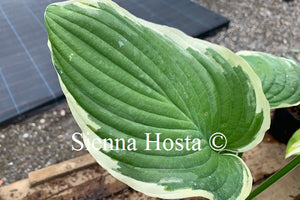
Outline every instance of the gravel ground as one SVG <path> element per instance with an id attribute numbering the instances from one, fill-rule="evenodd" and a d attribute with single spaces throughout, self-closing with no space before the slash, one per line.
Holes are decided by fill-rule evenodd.
<path id="1" fill-rule="evenodd" d="M 85 154 L 87 150 L 77 151 L 72 151 L 72 145 L 77 148 L 79 147 L 76 143 L 72 144 L 72 134 L 81 131 L 75 122 L 64 99 L 63 101 L 56 104 L 54 108 L 31 116 L 27 116 L 21 121 L 1 128 L 0 133 L 0 180 L 2 180 L 4 185 L 22 179 L 27 178 L 27 174 L 31 171 L 81 155 Z"/>
<path id="2" fill-rule="evenodd" d="M 300 0 L 295 0 L 288 3 L 280 0 L 222 0 L 194 0 L 202 5 L 226 16 L 231 22 L 229 28 L 221 31 L 214 36 L 206 39 L 212 42 L 222 45 L 234 51 L 245 50 L 257 50 L 275 54 L 281 56 L 289 54 L 299 59 L 293 52 L 294 49 L 300 49 Z M 71 134 L 80 131 L 73 119 L 65 101 L 62 101 L 53 108 L 30 116 L 26 116 L 23 120 L 0 128 L 0 185 L 5 185 L 27 177 L 28 172 L 84 154 L 86 150 L 78 151 L 71 151 L 72 143 Z"/>
<path id="3" fill-rule="evenodd" d="M 250 50 L 267 52 L 279 56 L 284 56 L 287 54 L 294 56 L 298 61 L 300 57 L 293 53 L 293 50 L 300 50 L 300 0 L 296 0 L 287 2 L 282 0 L 201 0 L 193 0 L 196 2 L 212 10 L 225 16 L 231 21 L 228 29 L 219 32 L 214 36 L 206 39 L 209 41 L 226 47 L 235 52 L 242 50 Z"/>

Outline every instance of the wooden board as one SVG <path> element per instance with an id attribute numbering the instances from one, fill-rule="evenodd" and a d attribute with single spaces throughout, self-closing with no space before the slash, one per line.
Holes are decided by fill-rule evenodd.
<path id="1" fill-rule="evenodd" d="M 76 158 L 57 164 L 52 165 L 48 167 L 35 171 L 29 173 L 28 176 L 29 182 L 31 187 L 42 183 L 57 177 L 63 176 L 74 171 L 89 167 L 89 166 L 94 165 L 97 163 L 93 157 L 88 154 L 83 156 Z"/>
<path id="2" fill-rule="evenodd" d="M 30 187 L 30 179 L 25 179 L 6 186 L 0 188 L 0 200 L 45 200 L 43 199 L 52 200 L 75 200 L 80 199 L 93 200 L 107 198 L 123 190 L 128 188 L 128 186 L 120 182 L 115 179 L 102 168 L 97 164 L 78 171 L 74 171 L 66 175 L 52 179 L 48 178 L 46 182 Z"/>

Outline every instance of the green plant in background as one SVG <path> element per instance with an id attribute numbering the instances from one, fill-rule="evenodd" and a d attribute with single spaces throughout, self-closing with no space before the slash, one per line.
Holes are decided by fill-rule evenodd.
<path id="1" fill-rule="evenodd" d="M 262 83 L 263 90 L 270 104 L 271 108 L 281 108 L 294 106 L 299 104 L 300 94 L 300 69 L 299 65 L 296 61 L 283 58 L 260 52 L 246 51 L 241 51 L 237 53 L 237 54 L 244 58 L 256 73 L 259 77 Z M 258 186 L 255 190 L 251 192 L 247 199 L 252 199 L 273 184 L 292 170 L 299 165 L 300 161 L 300 156 L 298 156 L 290 162 L 285 166 L 273 175 L 267 180 L 262 184 Z M 288 143 L 286 151 L 286 158 L 295 155 L 299 155 L 300 149 L 300 128 L 291 138 Z"/>
<path id="2" fill-rule="evenodd" d="M 300 161 L 300 129 L 298 129 L 293 135 L 290 139 L 287 145 L 286 154 L 286 158 L 293 156 L 297 156 L 291 161 L 281 169 L 279 170 L 264 182 L 260 185 L 254 190 L 251 193 L 247 198 L 247 200 L 251 200 L 252 199 L 269 187 L 277 181 L 283 177 L 299 165 Z"/>
<path id="3" fill-rule="evenodd" d="M 128 150 L 103 150 L 103 146 L 108 144 L 99 143 L 99 150 L 92 148 L 88 149 L 98 162 L 115 177 L 135 189 L 151 196 L 166 198 L 179 198 L 195 196 L 201 196 L 211 199 L 245 199 L 251 191 L 252 179 L 249 169 L 237 154 L 248 150 L 259 144 L 270 124 L 270 106 L 279 107 L 300 103 L 299 65 L 291 61 L 276 57 L 270 57 L 266 54 L 251 52 L 235 54 L 226 48 L 204 41 L 192 38 L 175 29 L 151 23 L 135 17 L 109 0 L 74 0 L 49 5 L 45 14 L 45 24 L 48 32 L 50 48 L 53 62 L 59 77 L 60 83 L 73 115 L 83 132 L 83 139 L 86 144 L 98 139 L 110 138 L 114 139 L 123 138 L 127 141 L 134 139 L 136 148 Z M 170 140 L 188 137 L 192 139 L 199 138 L 201 142 L 201 151 L 193 151 L 188 148 L 172 149 Z M 223 133 L 227 140 L 226 150 L 216 151 L 210 147 L 210 137 L 217 132 Z M 149 146 L 149 150 L 145 149 L 145 133 L 151 134 L 149 140 L 156 141 L 155 133 L 161 133 L 158 147 L 154 141 Z M 270 65 L 257 65 L 254 60 L 266 60 Z M 271 73 L 273 64 L 278 62 L 283 63 Z M 277 75 L 282 74 L 291 78 L 284 81 Z M 182 139 L 182 146 L 188 146 L 188 141 Z M 165 149 L 165 140 L 170 141 L 166 144 L 171 150 Z"/>
<path id="4" fill-rule="evenodd" d="M 298 129 L 293 135 L 290 139 L 287 145 L 286 154 L 286 158 L 290 157 L 294 155 L 300 155 L 300 129 Z"/>
<path id="5" fill-rule="evenodd" d="M 262 83 L 263 90 L 270 104 L 271 108 L 277 108 L 290 107 L 299 104 L 300 92 L 300 69 L 299 64 L 294 61 L 264 53 L 260 52 L 246 51 L 241 51 L 236 54 L 245 59 L 259 77 Z"/>

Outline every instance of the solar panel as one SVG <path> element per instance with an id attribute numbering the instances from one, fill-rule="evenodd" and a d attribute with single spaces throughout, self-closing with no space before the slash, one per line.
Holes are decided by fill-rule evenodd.
<path id="1" fill-rule="evenodd" d="M 57 76 L 51 62 L 50 54 L 47 45 L 47 35 L 43 19 L 44 11 L 47 5 L 56 1 L 44 0 L 1 0 L 0 5 L 0 123 L 61 97 L 63 94 L 59 86 Z M 142 18 L 153 22 L 178 28 L 188 34 L 195 37 L 204 37 L 219 28 L 228 25 L 228 20 L 224 17 L 215 13 L 188 0 L 153 0 L 149 1 L 143 0 L 114 0 L 121 6 L 125 8 L 135 15 Z"/>
<path id="2" fill-rule="evenodd" d="M 227 26 L 229 22 L 228 19 L 216 13 L 189 0 L 153 0 L 149 1 L 145 0 L 113 0 L 117 3 L 124 8 L 138 17 L 145 19 L 152 22 L 169 26 L 177 28 L 181 30 L 187 34 L 194 37 L 203 38 L 206 36 L 212 34 L 216 30 L 222 27 Z"/>

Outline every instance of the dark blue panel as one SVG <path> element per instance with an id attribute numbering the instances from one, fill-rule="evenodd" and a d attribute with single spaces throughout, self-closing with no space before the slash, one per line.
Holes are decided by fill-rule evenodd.
<path id="1" fill-rule="evenodd" d="M 189 0 L 153 0 L 149 1 L 143 0 L 113 0 L 118 4 L 126 9 L 133 14 L 141 18 L 157 23 L 166 25 L 177 28 L 181 30 L 187 34 L 195 37 L 202 38 L 208 35 L 212 34 L 218 29 L 228 26 L 229 22 L 228 19 L 205 8 Z"/>
<path id="2" fill-rule="evenodd" d="M 62 92 L 59 85 L 57 76 L 51 61 L 50 54 L 47 45 L 47 34 L 44 25 L 44 11 L 47 5 L 54 2 L 58 2 L 58 0 L 1 0 L 0 3 L 0 123 L 44 104 L 62 96 Z M 228 25 L 228 20 L 221 16 L 188 0 L 115 0 L 118 4 L 137 16 L 153 22 L 178 28 L 188 34 L 195 37 L 202 37 L 219 28 Z"/>

